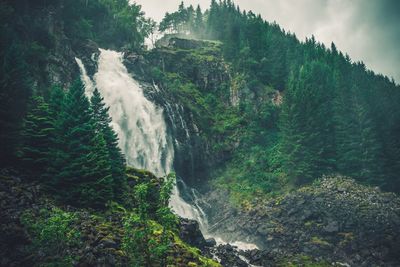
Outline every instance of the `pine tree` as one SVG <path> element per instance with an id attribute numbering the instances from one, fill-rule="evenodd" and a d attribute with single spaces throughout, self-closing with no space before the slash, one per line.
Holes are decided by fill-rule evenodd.
<path id="1" fill-rule="evenodd" d="M 298 99 L 303 97 L 299 94 L 302 92 L 297 92 L 294 77 L 292 77 L 287 90 L 285 96 L 282 108 L 280 127 L 282 135 L 282 139 L 280 145 L 284 169 L 290 179 L 303 182 L 311 180 L 313 178 L 313 174 L 309 172 L 310 169 L 311 159 L 309 151 L 307 150 L 306 143 L 307 134 L 304 130 L 305 116 L 301 113 L 302 105 Z"/>
<path id="2" fill-rule="evenodd" d="M 200 5 L 198 5 L 196 9 L 196 12 L 194 24 L 194 32 L 197 37 L 198 38 L 202 38 L 204 29 L 204 24 L 202 11 Z"/>
<path id="3" fill-rule="evenodd" d="M 338 91 L 338 95 L 336 99 L 336 114 L 335 118 L 337 153 L 338 159 L 337 161 L 338 171 L 343 174 L 359 180 L 360 181 L 378 185 L 382 185 L 381 177 L 382 167 L 382 160 L 380 154 L 382 150 L 380 143 L 376 135 L 376 129 L 363 99 L 360 94 L 360 89 L 353 85 L 350 90 L 345 88 Z"/>
<path id="4" fill-rule="evenodd" d="M 50 93 L 49 106 L 52 113 L 53 111 L 53 114 L 54 118 L 58 118 L 60 116 L 64 102 L 65 94 L 63 89 L 59 86 L 53 86 Z"/>
<path id="5" fill-rule="evenodd" d="M 64 130 L 62 129 L 62 125 L 63 121 L 61 115 L 64 106 L 65 96 L 64 90 L 58 86 L 54 86 L 51 90 L 50 94 L 49 105 L 50 112 L 53 119 L 54 127 L 55 128 L 54 133 L 52 137 L 52 146 L 50 150 L 52 160 L 48 170 L 49 176 L 53 178 L 48 180 L 49 189 L 54 189 L 56 186 L 56 181 L 55 177 L 59 176 L 60 169 L 64 166 L 67 159 L 68 152 L 65 148 Z"/>
<path id="6" fill-rule="evenodd" d="M 113 179 L 111 171 L 111 165 L 106 143 L 101 133 L 96 133 L 94 136 L 91 152 L 84 158 L 85 161 L 80 163 L 85 175 L 82 177 L 88 179 L 79 186 L 80 201 L 79 201 L 84 206 L 91 206 L 97 208 L 102 208 L 108 201 L 112 200 L 114 196 L 113 187 Z"/>
<path id="7" fill-rule="evenodd" d="M 33 96 L 31 103 L 31 108 L 28 113 L 24 122 L 24 126 L 21 133 L 22 142 L 19 149 L 18 154 L 22 160 L 26 173 L 31 173 L 35 178 L 44 177 L 48 177 L 48 169 L 52 160 L 51 155 L 51 150 L 54 144 L 53 143 L 55 130 L 54 125 L 54 121 L 48 105 L 41 96 Z"/>
<path id="8" fill-rule="evenodd" d="M 96 131 L 102 134 L 104 138 L 109 156 L 111 165 L 111 169 L 113 181 L 114 195 L 117 200 L 121 200 L 124 190 L 126 186 L 125 163 L 125 159 L 118 145 L 118 137 L 114 130 L 112 129 L 111 124 L 112 120 L 109 114 L 109 108 L 105 106 L 104 100 L 101 96 L 97 88 L 93 91 L 93 95 L 91 98 L 91 104 L 94 122 L 95 122 Z"/>
<path id="9" fill-rule="evenodd" d="M 284 168 L 290 178 L 298 184 L 309 182 L 326 174 L 332 173 L 335 169 L 335 152 L 334 145 L 333 112 L 331 102 L 333 88 L 332 76 L 328 67 L 318 62 L 313 62 L 302 67 L 297 77 L 292 77 L 287 91 L 284 100 L 281 117 L 281 129 L 282 133 L 281 150 L 283 157 L 283 162 Z"/>
<path id="10" fill-rule="evenodd" d="M 93 119 L 89 101 L 85 95 L 84 91 L 84 87 L 81 81 L 77 81 L 71 87 L 65 99 L 61 114 L 58 132 L 63 134 L 58 141 L 63 143 L 59 146 L 60 151 L 56 154 L 60 156 L 59 164 L 63 164 L 55 167 L 58 172 L 55 183 L 56 188 L 63 200 L 68 203 L 80 205 L 89 205 L 96 208 L 99 208 L 105 205 L 106 201 L 111 200 L 113 196 L 111 166 L 106 143 L 102 134 L 96 131 L 95 121 Z"/>

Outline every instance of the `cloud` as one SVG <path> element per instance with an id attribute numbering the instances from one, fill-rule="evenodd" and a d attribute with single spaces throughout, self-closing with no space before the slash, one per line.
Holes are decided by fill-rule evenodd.
<path id="1" fill-rule="evenodd" d="M 239 5 L 242 10 L 251 10 L 255 13 L 259 13 L 269 22 L 275 21 L 286 30 L 294 33 L 301 39 L 314 35 L 317 40 L 329 46 L 332 41 L 341 51 L 349 54 L 354 61 L 363 61 L 368 67 L 376 72 L 395 78 L 398 83 L 400 82 L 400 0 L 378 0 L 374 1 L 356 0 L 253 0 L 236 0 L 235 3 Z M 144 10 L 148 16 L 160 21 L 166 12 L 171 12 L 176 10 L 181 0 L 136 0 L 135 2 L 142 5 Z M 210 0 L 184 0 L 186 5 L 201 5 L 203 9 L 208 8 Z"/>

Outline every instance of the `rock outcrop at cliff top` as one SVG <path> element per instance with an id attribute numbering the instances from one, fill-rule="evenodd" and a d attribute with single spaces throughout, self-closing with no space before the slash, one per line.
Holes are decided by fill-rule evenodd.
<path id="1" fill-rule="evenodd" d="M 219 234 L 229 237 L 233 240 L 249 240 L 256 243 L 263 250 L 250 252 L 246 254 L 253 265 L 270 266 L 276 264 L 283 258 L 291 258 L 297 255 L 305 255 L 332 263 L 337 262 L 345 263 L 351 266 L 400 266 L 400 206 L 400 198 L 392 193 L 383 193 L 377 188 L 368 187 L 358 184 L 353 180 L 342 177 L 328 177 L 311 186 L 305 187 L 281 197 L 275 198 L 256 205 L 249 211 L 244 212 L 227 208 L 226 203 L 214 204 L 221 200 L 214 197 L 220 194 L 215 192 L 208 195 L 210 203 L 219 210 L 219 217 L 210 218 L 211 224 L 225 218 L 218 226 Z M 225 212 L 220 211 L 225 208 Z"/>

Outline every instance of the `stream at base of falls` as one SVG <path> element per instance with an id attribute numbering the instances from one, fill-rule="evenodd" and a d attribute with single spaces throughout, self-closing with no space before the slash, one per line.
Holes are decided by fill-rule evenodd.
<path id="1" fill-rule="evenodd" d="M 110 107 L 109 112 L 112 119 L 112 126 L 118 135 L 119 139 L 119 145 L 126 157 L 127 164 L 137 168 L 149 170 L 159 177 L 165 176 L 173 170 L 174 152 L 173 140 L 168 134 L 167 125 L 164 119 L 164 111 L 146 98 L 140 84 L 134 80 L 123 63 L 123 54 L 115 51 L 100 49 L 97 73 L 93 76 L 93 80 L 88 76 L 84 65 L 80 59 L 75 58 L 81 72 L 81 78 L 84 83 L 86 94 L 90 97 L 95 87 L 99 90 L 107 106 Z M 175 184 L 171 198 L 170 204 L 175 213 L 181 217 L 198 221 L 201 231 L 206 238 L 214 238 L 218 244 L 226 244 L 222 237 L 209 234 L 208 229 L 207 217 L 197 202 L 197 196 L 194 191 L 189 194 L 192 199 L 191 203 L 186 202 L 181 196 L 178 188 Z M 257 249 L 256 245 L 240 241 L 229 243 L 241 250 Z"/>

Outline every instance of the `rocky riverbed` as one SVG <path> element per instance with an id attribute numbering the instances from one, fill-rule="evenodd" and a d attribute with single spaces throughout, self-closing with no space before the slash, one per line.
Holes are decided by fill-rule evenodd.
<path id="1" fill-rule="evenodd" d="M 310 186 L 307 186 L 279 197 L 257 203 L 249 210 L 245 211 L 232 208 L 223 196 L 228 193 L 215 191 L 208 194 L 203 198 L 214 205 L 204 205 L 205 213 L 210 214 L 209 223 L 213 226 L 216 235 L 227 237 L 227 241 L 244 240 L 257 244 L 260 250 L 248 251 L 241 254 L 247 257 L 250 263 L 259 266 L 274 266 L 285 260 L 292 260 L 297 261 L 313 259 L 320 263 L 339 264 L 346 266 L 399 266 L 400 245 L 400 199 L 396 194 L 383 192 L 376 188 L 361 185 L 350 179 L 343 177 L 327 177 Z M 221 247 L 222 254 L 229 254 L 230 247 Z"/>

